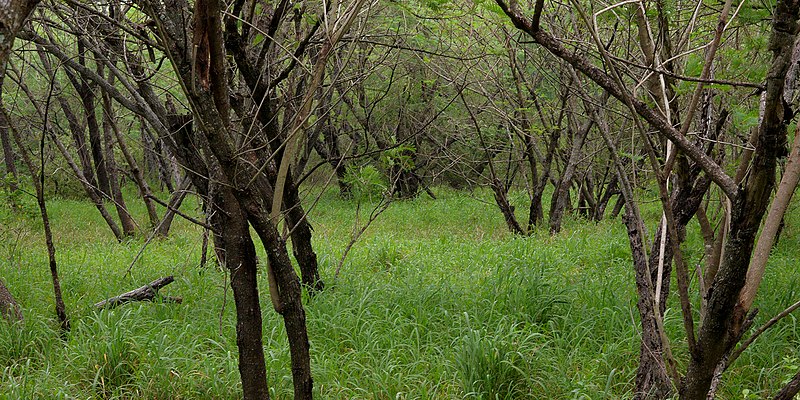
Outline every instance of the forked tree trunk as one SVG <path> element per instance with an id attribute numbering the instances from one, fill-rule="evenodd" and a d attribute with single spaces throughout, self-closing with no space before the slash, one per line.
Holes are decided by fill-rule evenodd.
<path id="1" fill-rule="evenodd" d="M 580 158 L 582 149 L 586 138 L 593 125 L 593 121 L 589 118 L 574 136 L 570 155 L 552 198 L 549 217 L 550 234 L 555 234 L 560 232 L 562 223 L 563 215 L 568 202 L 569 191 L 573 184 L 573 180 Z M 603 98 L 607 99 L 608 95 Z"/>
<path id="2" fill-rule="evenodd" d="M 243 390 L 243 399 L 269 399 L 262 337 L 262 320 L 257 283 L 257 261 L 254 244 L 250 235 L 250 229 L 245 212 L 241 209 L 233 191 L 230 187 L 224 184 L 213 184 L 210 223 L 217 233 L 215 237 L 215 246 L 224 252 L 224 265 L 229 271 L 236 312 L 236 331 L 239 360 L 238 364 Z"/>
<path id="3" fill-rule="evenodd" d="M 261 324 L 256 273 L 255 252 L 250 235 L 249 223 L 259 236 L 269 258 L 269 264 L 277 289 L 273 302 L 276 308 L 283 316 L 291 351 L 293 380 L 296 399 L 310 399 L 312 386 L 309 351 L 304 312 L 301 301 L 300 283 L 289 260 L 286 244 L 278 233 L 274 221 L 270 218 L 268 202 L 275 199 L 262 196 L 273 192 L 262 177 L 263 172 L 254 170 L 254 166 L 242 158 L 241 153 L 232 147 L 232 123 L 229 117 L 228 88 L 221 28 L 221 2 L 214 0 L 198 1 L 194 6 L 194 15 L 190 18 L 188 3 L 181 0 L 170 0 L 165 2 L 142 1 L 144 10 L 162 26 L 162 39 L 173 56 L 172 63 L 181 80 L 195 116 L 196 134 L 190 134 L 189 139 L 194 141 L 192 148 L 183 148 L 174 143 L 176 154 L 191 152 L 198 148 L 203 149 L 204 155 L 194 154 L 195 161 L 185 164 L 190 168 L 193 163 L 205 164 L 212 173 L 212 182 L 220 182 L 211 188 L 210 212 L 215 228 L 215 243 L 231 274 L 237 311 L 237 341 L 240 359 L 240 371 L 246 399 L 267 399 L 268 395 L 261 339 Z M 185 22 L 193 19 L 191 32 L 194 39 L 187 38 L 188 28 Z M 187 43 L 194 43 L 195 48 L 189 48 Z"/>
<path id="4" fill-rule="evenodd" d="M 751 310 L 736 306 L 740 292 L 744 286 L 756 236 L 764 214 L 768 206 L 774 185 L 778 158 L 787 156 L 787 128 L 790 121 L 785 118 L 783 95 L 786 77 L 797 32 L 800 4 L 795 0 L 779 0 L 776 5 L 769 47 L 773 54 L 772 64 L 767 75 L 766 102 L 764 117 L 761 122 L 751 172 L 742 185 L 738 197 L 732 202 L 731 221 L 724 256 L 719 271 L 710 287 L 707 310 L 702 319 L 702 325 L 698 333 L 699 354 L 692 358 L 687 370 L 687 378 L 681 395 L 682 399 L 703 400 L 710 387 L 716 367 L 735 344 L 746 315 Z"/>

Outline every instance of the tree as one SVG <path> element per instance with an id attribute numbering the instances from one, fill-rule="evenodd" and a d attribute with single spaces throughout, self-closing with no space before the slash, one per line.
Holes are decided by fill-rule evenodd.
<path id="1" fill-rule="evenodd" d="M 642 119 L 677 148 L 673 155 L 667 154 L 665 165 L 660 165 L 650 150 L 650 160 L 659 171 L 659 186 L 665 210 L 666 228 L 670 233 L 668 239 L 674 256 L 688 342 L 691 356 L 687 367 L 686 378 L 679 390 L 682 399 L 704 399 L 712 388 L 715 371 L 724 370 L 726 359 L 749 325 L 747 304 L 739 301 L 740 293 L 745 285 L 753 247 L 758 229 L 768 205 L 774 183 L 777 161 L 786 156 L 786 131 L 792 115 L 783 97 L 793 46 L 796 37 L 799 3 L 792 1 L 778 1 L 774 14 L 769 49 L 773 54 L 765 88 L 763 117 L 754 133 L 752 160 L 744 157 L 739 165 L 740 170 L 752 169 L 737 180 L 725 173 L 720 165 L 701 147 L 689 141 L 684 134 L 694 119 L 688 117 L 680 131 L 665 117 L 666 109 L 654 107 L 636 98 L 622 82 L 622 78 L 611 58 L 599 42 L 596 26 L 593 34 L 607 72 L 596 66 L 581 52 L 572 51 L 540 25 L 544 2 L 537 1 L 531 18 L 524 17 L 517 3 L 497 0 L 498 4 L 516 27 L 524 32 L 538 44 L 573 66 L 630 109 L 637 123 Z M 696 337 L 687 290 L 688 273 L 677 243 L 679 232 L 665 186 L 677 152 L 696 164 L 731 200 L 730 222 L 725 234 L 724 254 L 717 270 L 704 284 L 702 290 L 706 301 L 701 313 L 700 327 Z M 658 330 L 659 316 L 653 309 L 657 302 L 650 281 L 650 271 L 644 250 L 643 230 L 632 209 L 636 205 L 630 197 L 627 201 L 629 230 L 640 297 L 639 306 L 643 322 L 653 319 Z M 702 83 L 710 82 L 708 71 L 727 18 L 728 2 L 720 17 L 716 35 L 707 53 L 705 73 L 698 80 Z M 688 115 L 693 114 L 697 101 L 691 100 Z M 667 366 L 668 370 L 673 369 L 673 384 L 679 385 L 673 367 Z M 660 346 L 668 346 L 661 335 Z M 662 391 L 657 396 L 666 396 Z"/>

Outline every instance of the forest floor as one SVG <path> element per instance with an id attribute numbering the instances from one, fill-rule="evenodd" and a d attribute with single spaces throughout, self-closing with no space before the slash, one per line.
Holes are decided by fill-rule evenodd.
<path id="1" fill-rule="evenodd" d="M 568 218 L 562 233 L 551 238 L 544 229 L 524 238 L 510 236 L 489 192 L 468 193 L 436 188 L 437 201 L 423 195 L 415 200 L 395 202 L 356 243 L 334 280 L 338 263 L 355 227 L 357 203 L 339 199 L 334 191 L 325 192 L 309 215 L 326 291 L 306 301 L 315 394 L 318 399 L 630 399 L 638 357 L 638 317 L 630 251 L 620 219 L 595 223 Z M 73 329 L 64 339 L 58 334 L 41 225 L 32 202 L 20 216 L 0 210 L 0 275 L 22 306 L 25 317 L 24 325 L 0 324 L 0 399 L 101 398 L 194 399 L 235 399 L 240 397 L 233 305 L 226 274 L 211 261 L 204 269 L 199 268 L 202 229 L 178 218 L 169 238 L 150 242 L 126 276 L 126 272 L 147 239 L 143 236 L 118 244 L 90 202 L 61 199 L 49 202 L 63 290 Z M 771 396 L 800 368 L 800 329 L 796 316 L 789 316 L 761 337 L 725 374 L 718 399 L 756 399 Z M 800 298 L 798 263 L 800 245 L 800 206 L 795 202 L 757 300 L 756 327 Z M 273 399 L 290 399 L 292 390 L 288 348 L 281 318 L 272 310 L 266 294 L 266 273 L 260 274 L 268 377 Z M 94 303 L 171 274 L 177 280 L 161 291 L 166 295 L 183 297 L 183 303 L 133 303 L 109 310 L 96 311 Z M 673 295 L 665 323 L 680 365 L 685 365 L 687 355 L 679 308 Z M 703 245 L 694 224 L 684 247 L 691 266 L 699 264 Z M 375 204 L 361 204 L 359 222 L 365 221 Z M 139 222 L 147 221 L 141 204 L 131 205 Z M 652 231 L 659 211 L 644 209 Z M 182 210 L 199 215 L 197 205 L 189 200 Z M 524 213 L 524 193 L 513 198 Z"/>

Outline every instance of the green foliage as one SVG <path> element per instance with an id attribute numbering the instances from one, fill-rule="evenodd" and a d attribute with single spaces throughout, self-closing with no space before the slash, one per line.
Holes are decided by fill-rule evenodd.
<path id="1" fill-rule="evenodd" d="M 352 196 L 355 200 L 364 201 L 373 201 L 382 197 L 386 191 L 388 187 L 384 177 L 376 168 L 370 165 L 363 166 L 348 166 L 344 180 L 344 182 L 350 186 Z"/>
<path id="2" fill-rule="evenodd" d="M 384 151 L 381 155 L 381 160 L 384 165 L 389 168 L 396 167 L 403 171 L 409 171 L 413 170 L 415 166 L 414 161 L 416 149 L 413 145 L 407 144 L 401 144 Z"/>
<path id="3" fill-rule="evenodd" d="M 35 218 L 40 214 L 34 197 L 25 191 L 13 177 L 11 174 L 7 174 L 0 182 L 0 222 L 16 216 L 20 216 L 31 219 Z M 15 190 L 11 190 L 12 183 L 19 187 Z"/>

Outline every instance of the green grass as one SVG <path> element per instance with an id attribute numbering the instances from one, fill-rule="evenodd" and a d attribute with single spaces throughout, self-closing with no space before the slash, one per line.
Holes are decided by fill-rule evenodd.
<path id="1" fill-rule="evenodd" d="M 638 356 L 638 317 L 628 243 L 620 220 L 593 223 L 567 218 L 563 232 L 553 238 L 543 231 L 526 238 L 511 237 L 488 192 L 465 194 L 437 188 L 438 201 L 426 197 L 394 203 L 368 230 L 353 248 L 334 282 L 334 271 L 353 230 L 355 204 L 326 191 L 310 216 L 326 291 L 306 301 L 316 398 L 332 399 L 630 399 Z M 240 397 L 233 306 L 225 274 L 212 265 L 199 270 L 201 229 L 177 218 L 170 238 L 150 243 L 127 277 L 125 272 L 145 241 L 142 237 L 117 244 L 91 204 L 73 200 L 49 201 L 66 304 L 74 329 L 62 340 L 55 322 L 47 259 L 39 222 L 33 212 L 17 216 L 0 211 L 0 275 L 22 305 L 26 319 L 23 325 L 0 324 L 0 399 L 64 398 L 233 399 Z M 766 398 L 800 367 L 800 326 L 791 315 L 756 342 L 726 374 L 718 397 L 722 399 Z M 800 298 L 796 265 L 800 212 L 794 206 L 756 305 L 761 309 L 757 325 Z M 264 341 L 270 388 L 275 399 L 292 398 L 288 348 L 281 319 L 263 295 Z M 163 289 L 164 294 L 183 297 L 183 304 L 139 303 L 97 312 L 92 304 L 171 273 L 177 281 Z M 685 348 L 678 307 L 672 298 L 666 322 L 677 355 L 685 362 Z M 143 205 L 131 202 L 138 221 L 146 222 Z M 701 243 L 692 231 L 686 249 Z M 196 213 L 196 205 L 190 199 L 183 210 Z M 692 263 L 698 262 L 700 251 L 688 251 Z M 646 215 L 655 220 L 659 213 L 646 209 Z M 265 288 L 266 278 L 262 272 L 259 283 Z"/>

